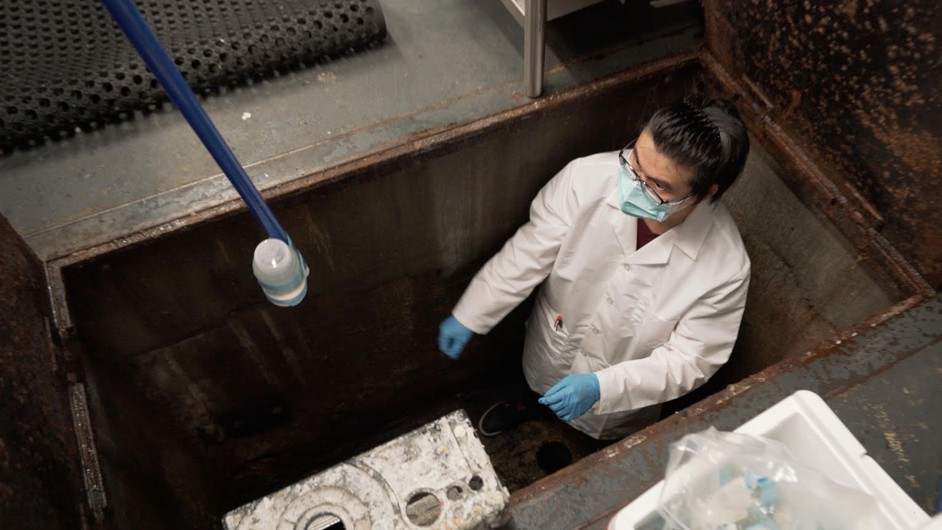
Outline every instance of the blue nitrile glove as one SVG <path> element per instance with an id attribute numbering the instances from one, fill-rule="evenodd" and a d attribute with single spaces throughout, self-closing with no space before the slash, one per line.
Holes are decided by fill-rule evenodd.
<path id="1" fill-rule="evenodd" d="M 462 324 L 453 316 L 449 316 L 440 324 L 440 332 L 438 342 L 439 349 L 447 356 L 452 359 L 458 359 L 467 344 L 473 336 L 473 332 Z"/>
<path id="2" fill-rule="evenodd" d="M 565 421 L 571 421 L 585 414 L 600 398 L 600 388 L 598 378 L 595 374 L 574 374 L 565 377 L 548 390 L 544 396 L 537 401 L 541 404 L 546 405 L 561 419 Z"/>

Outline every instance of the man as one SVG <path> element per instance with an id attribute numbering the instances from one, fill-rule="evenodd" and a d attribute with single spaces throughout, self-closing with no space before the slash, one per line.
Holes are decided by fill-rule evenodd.
<path id="1" fill-rule="evenodd" d="M 638 137 L 620 151 L 593 155 L 572 161 L 542 188 L 530 207 L 530 219 L 476 275 L 451 314 L 440 326 L 439 348 L 456 360 L 473 335 L 486 333 L 543 282 L 527 325 L 522 367 L 529 386 L 556 415 L 592 437 L 603 440 L 620 438 L 657 418 L 660 403 L 681 396 L 707 381 L 728 359 L 739 331 L 750 275 L 750 262 L 737 229 L 726 208 L 717 201 L 741 173 L 749 148 L 748 135 L 735 109 L 725 102 L 694 95 L 658 110 Z"/>

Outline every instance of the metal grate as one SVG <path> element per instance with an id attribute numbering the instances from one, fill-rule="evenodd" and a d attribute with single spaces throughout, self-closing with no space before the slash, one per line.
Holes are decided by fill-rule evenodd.
<path id="1" fill-rule="evenodd" d="M 162 89 L 101 4 L 93 0 L 0 0 L 0 154 L 54 140 L 132 118 L 136 112 L 150 113 L 168 101 Z M 323 59 L 353 52 L 383 40 L 387 30 L 378 0 L 203 0 L 138 0 L 136 4 L 193 89 L 200 95 L 272 76 L 278 72 L 303 67 Z"/>

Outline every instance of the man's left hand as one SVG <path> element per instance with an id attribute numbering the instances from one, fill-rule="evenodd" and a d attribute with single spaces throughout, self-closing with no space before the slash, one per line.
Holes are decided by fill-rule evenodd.
<path id="1" fill-rule="evenodd" d="M 548 390 L 544 396 L 537 401 L 541 404 L 546 405 L 561 419 L 565 421 L 571 421 L 585 414 L 600 398 L 600 389 L 598 378 L 595 374 L 574 374 L 565 377 Z"/>

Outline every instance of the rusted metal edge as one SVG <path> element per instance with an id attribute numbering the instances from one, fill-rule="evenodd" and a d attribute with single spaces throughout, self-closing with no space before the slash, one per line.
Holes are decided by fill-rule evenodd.
<path id="1" fill-rule="evenodd" d="M 674 70 L 698 65 L 698 52 L 685 51 L 601 79 L 595 82 L 524 103 L 519 106 L 467 123 L 440 127 L 398 139 L 378 146 L 359 157 L 341 162 L 333 166 L 261 191 L 262 196 L 267 200 L 286 200 L 317 187 L 334 184 L 379 172 L 388 172 L 419 163 L 424 159 L 453 151 L 483 135 L 506 126 L 508 121 L 524 119 L 530 114 L 548 111 L 582 98 L 613 90 L 622 85 L 641 81 Z M 120 249 L 129 247 L 197 226 L 205 221 L 243 212 L 247 209 L 241 199 L 234 199 L 209 208 L 187 214 L 179 218 L 50 260 L 45 265 L 56 328 L 61 338 L 73 334 L 73 322 L 69 311 L 62 270 L 66 268 Z"/>
<path id="2" fill-rule="evenodd" d="M 53 326 L 57 341 L 61 343 L 73 332 L 73 324 L 67 303 L 64 283 L 62 275 L 62 266 L 52 263 L 44 263 L 44 273 L 52 312 Z"/>
<path id="3" fill-rule="evenodd" d="M 84 383 L 74 383 L 69 386 L 69 395 L 73 424 L 77 439 L 83 479 L 86 491 L 88 503 L 97 522 L 103 521 L 104 515 L 104 510 L 107 506 L 107 500 L 93 435 Z"/>
<path id="4" fill-rule="evenodd" d="M 842 181 L 840 186 L 821 169 L 821 164 L 814 161 L 795 139 L 768 112 L 768 102 L 763 96 L 761 104 L 752 97 L 761 97 L 761 93 L 749 89 L 748 79 L 738 82 L 709 51 L 704 49 L 699 54 L 699 61 L 712 78 L 727 92 L 745 99 L 745 105 L 739 106 L 750 133 L 761 137 L 766 148 L 772 147 L 778 151 L 799 176 L 799 180 L 808 185 L 815 192 L 808 197 L 820 202 L 817 206 L 836 228 L 848 226 L 840 220 L 842 215 L 851 221 L 856 230 L 856 234 L 843 233 L 861 249 L 870 248 L 876 251 L 885 263 L 890 265 L 892 273 L 918 297 L 915 304 L 935 294 L 934 289 L 877 228 L 883 217 L 848 183 Z M 846 187 L 852 199 L 841 189 Z"/>

